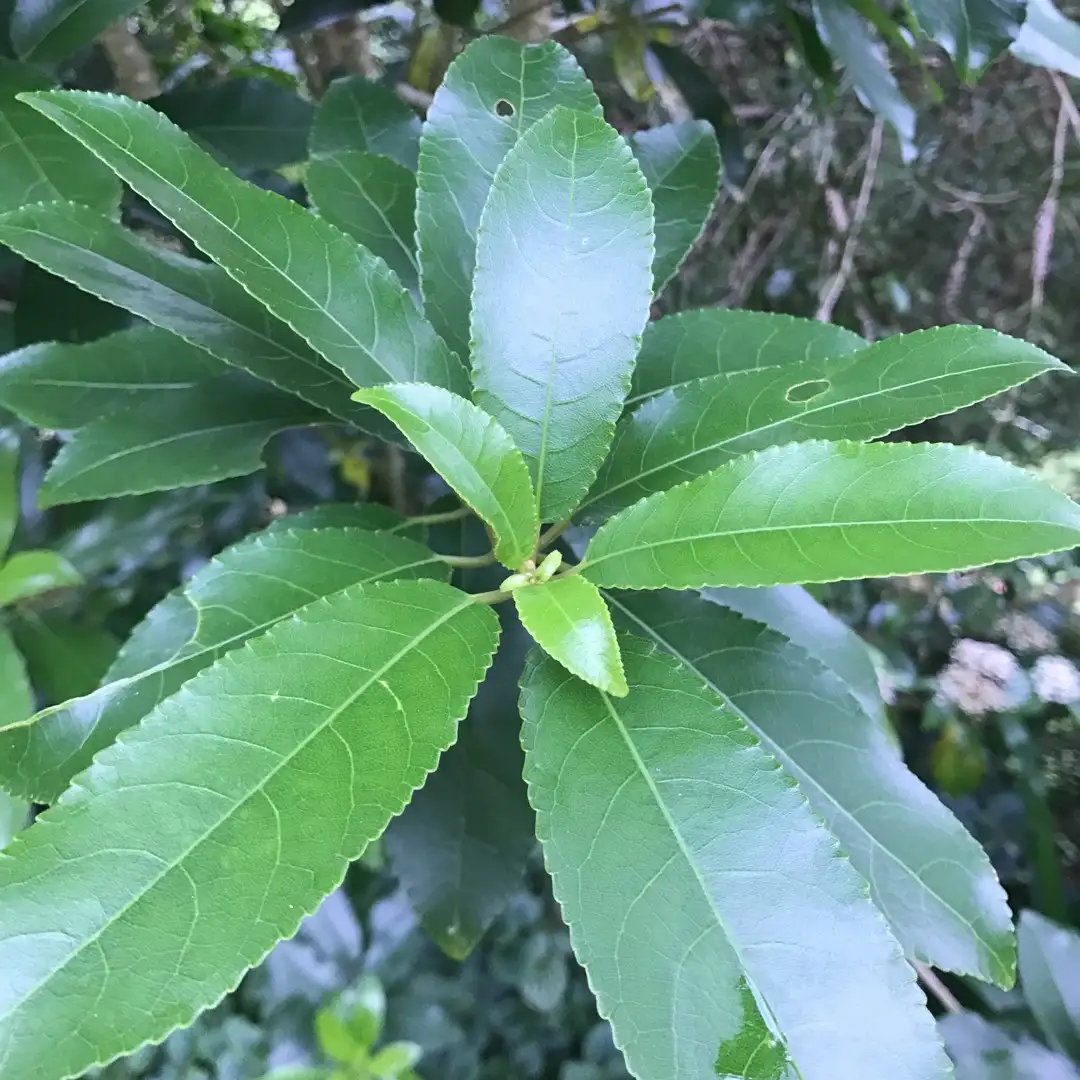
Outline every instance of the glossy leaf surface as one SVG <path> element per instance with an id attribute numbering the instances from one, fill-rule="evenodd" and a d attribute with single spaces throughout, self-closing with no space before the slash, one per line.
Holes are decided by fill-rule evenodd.
<path id="1" fill-rule="evenodd" d="M 103 298 L 211 353 L 215 356 L 369 431 L 375 417 L 349 400 L 355 385 L 341 370 L 317 356 L 305 342 L 218 267 L 191 259 L 146 241 L 90 210 L 67 202 L 27 208 L 0 218 L 0 240 L 18 253 L 94 295 Z"/>
<path id="2" fill-rule="evenodd" d="M 648 495 L 701 475 L 746 452 L 815 438 L 869 440 L 984 399 L 1053 369 L 1068 372 L 1068 368 L 1034 345 L 979 327 L 953 326 L 893 337 L 848 355 L 704 379 L 665 392 L 647 401 L 618 424 L 610 455 L 585 503 L 592 515 L 608 515 Z"/>
<path id="3" fill-rule="evenodd" d="M 813 809 L 820 814 L 859 874 L 869 882 L 872 898 L 908 955 L 943 969 L 970 974 L 1007 987 L 1015 976 L 1015 945 L 1009 907 L 985 852 L 950 812 L 906 767 L 876 721 L 866 714 L 841 680 L 801 647 L 779 633 L 693 593 L 662 592 L 657 594 L 617 593 L 608 597 L 618 625 L 663 647 L 734 708 L 798 785 Z"/>
<path id="4" fill-rule="evenodd" d="M 1029 909 L 1021 914 L 1018 933 L 1021 977 L 1025 1000 L 1050 1044 L 1080 1062 L 1080 936 L 1075 931 L 1058 924 Z"/>
<path id="5" fill-rule="evenodd" d="M 600 529 L 587 550 L 585 575 L 599 585 L 629 588 L 689 588 L 707 585 L 758 586 L 940 571 L 984 565 L 1070 548 L 1080 543 L 1080 507 L 1018 467 L 972 450 L 946 445 L 811 443 L 779 447 L 746 456 L 685 485 L 648 497 L 613 518 Z"/>
<path id="6" fill-rule="evenodd" d="M 806 1080 L 835 1080 L 837 1076 L 943 1080 L 951 1073 L 912 975 L 861 881 L 793 783 L 763 751 L 737 715 L 673 659 L 636 637 L 619 638 L 631 694 L 616 700 L 570 676 L 548 657 L 529 664 L 522 689 L 526 775 L 548 867 L 578 956 L 585 965 L 602 1015 L 609 1018 L 630 1070 L 640 1080 L 696 1080 L 708 1076 L 779 1080 L 797 1075 Z"/>
<path id="7" fill-rule="evenodd" d="M 123 407 L 147 404 L 159 395 L 200 386 L 225 370 L 224 365 L 204 351 L 163 330 L 142 325 L 85 344 L 41 343 L 0 356 L 0 404 L 38 427 L 68 429 L 87 424 Z"/>
<path id="8" fill-rule="evenodd" d="M 532 643 L 509 605 L 498 608 L 503 631 L 494 663 L 461 724 L 457 741 L 443 756 L 438 767 L 387 830 L 385 841 L 393 872 L 404 887 L 428 934 L 454 959 L 465 959 L 520 883 L 527 858 L 536 845 L 534 820 L 522 775 L 523 761 L 516 704 L 518 687 L 525 656 Z"/>
<path id="9" fill-rule="evenodd" d="M 720 161 L 716 138 L 710 125 L 703 120 L 668 124 L 637 132 L 630 138 L 629 143 L 650 188 L 655 214 L 654 294 L 659 294 L 671 279 L 703 231 L 717 196 L 720 176 Z"/>
<path id="10" fill-rule="evenodd" d="M 867 342 L 856 334 L 834 325 L 772 313 L 710 308 L 666 316 L 649 324 L 643 334 L 641 349 L 635 369 L 628 405 L 638 405 L 643 399 L 701 378 L 816 360 L 852 353 L 867 346 Z"/>
<path id="11" fill-rule="evenodd" d="M 23 59 L 42 64 L 64 60 L 83 47 L 89 45 L 97 35 L 115 21 L 128 15 L 140 6 L 139 0 L 15 0 L 10 26 L 11 40 L 17 54 Z"/>
<path id="12" fill-rule="evenodd" d="M 0 58 L 0 213 L 29 203 L 59 199 L 73 199 L 107 212 L 114 211 L 119 201 L 120 189 L 118 182 L 108 169 L 83 147 L 15 97 L 19 93 L 47 89 L 51 84 L 38 70 Z"/>
<path id="13" fill-rule="evenodd" d="M 600 107 L 591 85 L 571 55 L 553 42 L 529 47 L 501 35 L 488 35 L 473 42 L 450 66 L 427 113 L 422 136 L 417 181 L 417 228 L 422 289 L 426 314 L 442 337 L 465 359 L 470 353 L 470 325 L 477 233 L 493 179 L 503 159 L 524 132 L 557 105 L 600 114 Z"/>
<path id="14" fill-rule="evenodd" d="M 340 883 L 348 863 L 402 808 L 450 743 L 496 647 L 497 621 L 492 612 L 440 582 L 397 582 L 349 589 L 310 607 L 200 674 L 94 762 L 58 803 L 21 836 L 0 863 L 0 966 L 6 972 L 0 995 L 0 1056 L 8 1072 L 26 1080 L 57 1080 L 161 1038 L 218 999 Z M 111 1002 L 108 1011 L 86 1010 L 85 994 Z M 169 814 L 159 812 L 162 793 L 169 795 Z"/>
<path id="15" fill-rule="evenodd" d="M 82 578 L 64 557 L 55 552 L 46 550 L 29 550 L 16 553 L 0 565 L 0 608 L 39 594 L 81 584 Z"/>
<path id="16" fill-rule="evenodd" d="M 416 189 L 415 177 L 408 169 L 388 158 L 369 153 L 350 151 L 324 157 L 316 156 L 309 162 L 305 176 L 309 195 L 320 216 L 349 235 L 387 263 L 404 286 L 415 292 L 418 285 L 414 232 Z"/>
<path id="17" fill-rule="evenodd" d="M 95 755 L 201 670 L 307 605 L 356 585 L 400 578 L 447 578 L 445 566 L 426 548 L 402 537 L 364 532 L 354 528 L 327 528 L 303 519 L 279 531 L 257 535 L 221 553 L 183 587 L 156 606 L 130 636 L 99 689 L 38 714 L 31 724 L 0 732 L 0 785 L 44 803 L 54 803 L 73 776 L 88 766 Z"/>
<path id="18" fill-rule="evenodd" d="M 984 66 L 1016 38 L 1025 19 L 1026 0 L 908 0 L 907 5 L 921 30 L 937 41 L 951 54 L 961 78 L 968 78 Z"/>
<path id="19" fill-rule="evenodd" d="M 43 506 L 196 485 L 250 473 L 262 468 L 262 449 L 273 435 L 285 429 L 328 422 L 329 416 L 309 404 L 238 372 L 188 388 L 157 396 L 151 401 L 129 407 L 79 428 L 52 461 L 39 493 L 39 503 Z"/>
<path id="20" fill-rule="evenodd" d="M 390 419 L 458 495 L 493 529 L 499 561 L 516 570 L 534 553 L 539 530 L 532 484 L 524 459 L 500 424 L 476 405 L 443 389 L 422 384 L 392 384 L 356 392 L 355 398 L 379 410 Z"/>
<path id="21" fill-rule="evenodd" d="M 359 385 L 413 378 L 464 390 L 466 372 L 415 309 L 410 297 L 383 264 L 338 230 L 288 200 L 244 182 L 209 157 L 168 120 L 143 104 L 109 95 L 70 92 L 34 94 L 32 105 L 101 157 L 127 183 L 166 216 L 243 287 Z"/>
<path id="22" fill-rule="evenodd" d="M 524 455 L 535 483 L 540 520 L 557 521 L 569 513 L 590 485 L 608 449 L 615 422 L 623 406 L 640 340 L 650 310 L 653 231 L 651 200 L 642 174 L 622 138 L 603 119 L 559 108 L 530 128 L 502 162 L 483 214 L 478 244 L 472 321 L 474 398 L 504 426 Z"/>
<path id="23" fill-rule="evenodd" d="M 577 574 L 554 579 L 546 583 L 519 589 L 514 592 L 514 600 L 523 624 L 541 648 L 576 676 L 606 692 L 624 698 L 628 690 L 611 616 L 603 598 L 595 586 Z"/>
<path id="24" fill-rule="evenodd" d="M 5 689 L 0 698 L 0 726 L 21 722 L 31 715 L 34 709 L 34 698 L 23 660 L 6 626 L 0 622 L 0 683 Z M 0 792 L 6 791 L 7 785 L 0 780 Z"/>
<path id="25" fill-rule="evenodd" d="M 359 76 L 350 76 L 333 81 L 319 104 L 311 134 L 310 149 L 312 157 L 329 156 L 355 151 L 384 156 L 415 173 L 417 166 L 421 122 L 414 112 L 398 98 L 392 89 Z"/>

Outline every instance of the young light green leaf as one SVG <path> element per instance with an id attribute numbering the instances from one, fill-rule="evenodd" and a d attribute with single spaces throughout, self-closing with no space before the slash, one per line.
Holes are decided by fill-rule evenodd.
<path id="1" fill-rule="evenodd" d="M 619 638 L 631 694 L 618 701 L 574 678 L 548 657 L 530 663 L 521 686 L 526 775 L 554 888 L 603 1015 L 609 1019 L 630 1071 L 640 1080 L 696 1080 L 711 1076 L 780 1080 L 794 1075 L 810 1080 L 873 1076 L 879 1080 L 944 1080 L 952 1074 L 910 970 L 859 878 L 791 781 L 761 749 L 736 714 L 673 659 L 636 637 Z"/>
<path id="2" fill-rule="evenodd" d="M 50 63 L 64 60 L 83 47 L 88 45 L 110 24 L 127 16 L 140 6 L 139 0 L 37 0 L 15 0 L 10 29 L 12 45 L 20 58 L 37 63 Z"/>
<path id="3" fill-rule="evenodd" d="M 653 227 L 651 201 L 645 181 L 624 140 L 600 118 L 558 107 L 528 131 L 502 161 L 484 210 L 477 247 L 472 321 L 474 398 L 503 425 L 525 456 L 534 480 L 540 521 L 557 521 L 571 512 L 592 482 L 610 444 L 615 422 L 621 411 L 650 306 Z"/>
<path id="4" fill-rule="evenodd" d="M 15 99 L 17 94 L 49 88 L 53 84 L 36 69 L 13 63 L 0 57 L 0 213 L 31 203 L 59 199 L 73 199 L 109 213 L 115 212 L 120 196 L 120 185 L 109 169 L 73 139 L 61 132 L 27 105 Z"/>
<path id="5" fill-rule="evenodd" d="M 558 104 L 599 115 L 602 110 L 591 85 L 570 53 L 553 42 L 529 47 L 502 35 L 487 35 L 472 42 L 451 64 L 428 111 L 421 140 L 417 183 L 417 230 L 422 289 L 426 314 L 441 335 L 462 358 L 470 355 L 470 319 L 477 238 L 482 213 L 496 172 L 505 156 L 527 129 Z"/>
<path id="6" fill-rule="evenodd" d="M 591 685 L 618 697 L 624 697 L 629 693 L 610 613 L 603 598 L 595 586 L 577 574 L 514 590 L 514 600 L 522 623 L 539 645 L 570 672 Z"/>
<path id="7" fill-rule="evenodd" d="M 960 569 L 1049 553 L 1080 545 L 1080 506 L 1014 465 L 967 448 L 936 444 L 868 444 L 811 442 L 775 448 L 740 458 L 688 484 L 650 496 L 611 519 L 599 531 L 588 548 L 584 574 L 598 585 L 628 588 L 687 588 L 708 585 L 754 586 L 826 581 Z"/>
<path id="8" fill-rule="evenodd" d="M 0 1057 L 6 1073 L 27 1080 L 60 1080 L 159 1039 L 222 997 L 340 883 L 349 862 L 380 834 L 448 747 L 495 650 L 498 626 L 493 612 L 443 583 L 413 581 L 354 587 L 313 605 L 205 670 L 93 762 L 61 799 L 0 858 L 0 971 Z M 110 1003 L 107 1011 L 85 1009 L 85 994 Z M 159 810 L 162 791 L 170 795 L 167 815 Z"/>
<path id="9" fill-rule="evenodd" d="M 888 732 L 889 728 L 877 674 L 867 646 L 855 632 L 820 603 L 806 590 L 796 585 L 767 588 L 718 588 L 705 591 L 708 599 L 766 626 L 787 638 L 837 675 L 857 700 L 865 713 Z"/>
<path id="10" fill-rule="evenodd" d="M 421 122 L 412 109 L 403 103 L 392 89 L 359 76 L 350 76 L 333 81 L 319 104 L 311 134 L 310 151 L 312 157 L 332 156 L 354 151 L 386 157 L 412 172 L 417 170 Z"/>
<path id="11" fill-rule="evenodd" d="M 843 65 L 860 100 L 870 110 L 891 124 L 899 137 L 902 157 L 905 162 L 913 160 L 917 152 L 914 141 L 916 122 L 914 109 L 904 96 L 889 67 L 887 52 L 875 38 L 869 26 L 847 0 L 814 0 L 813 8 L 818 30 L 833 56 Z"/>
<path id="12" fill-rule="evenodd" d="M 150 104 L 174 123 L 234 167 L 250 170 L 274 170 L 305 160 L 314 111 L 312 104 L 298 95 L 295 90 L 269 78 L 238 77 L 234 75 L 221 81 L 192 87 L 184 85 L 153 98 Z"/>
<path id="13" fill-rule="evenodd" d="M 646 402 L 617 425 L 611 453 L 583 505 L 592 516 L 607 516 L 650 494 L 698 476 L 750 451 L 817 438 L 867 440 L 969 405 L 1051 370 L 1070 371 L 1066 366 L 1034 345 L 976 326 L 950 326 L 896 336 L 847 355 L 707 378 L 663 392 Z"/>
<path id="14" fill-rule="evenodd" d="M 39 504 L 46 506 L 210 483 L 259 470 L 263 466 L 262 451 L 271 436 L 285 429 L 328 422 L 333 418 L 298 398 L 238 372 L 125 408 L 78 429 L 53 460 L 39 492 Z"/>
<path id="15" fill-rule="evenodd" d="M 9 427 L 0 427 L 0 562 L 1 564 L 17 528 L 20 515 L 20 495 L 19 472 L 20 439 L 17 431 Z M 0 357 L 0 374 L 3 374 L 3 361 L 6 357 Z"/>
<path id="16" fill-rule="evenodd" d="M 671 315 L 650 323 L 644 332 L 627 405 L 633 406 L 654 395 L 707 377 L 825 359 L 851 353 L 866 347 L 866 340 L 838 326 L 784 315 L 751 311 L 708 308 Z"/>
<path id="17" fill-rule="evenodd" d="M 958 73 L 965 80 L 981 69 L 1016 38 L 1025 20 L 1027 0 L 907 0 L 907 5 L 923 33 L 940 43 L 953 57 Z"/>
<path id="18" fill-rule="evenodd" d="M 73 587 L 82 583 L 82 577 L 59 553 L 45 550 L 31 550 L 16 553 L 0 566 L 0 608 L 42 593 L 59 589 Z"/>
<path id="19" fill-rule="evenodd" d="M 115 304 L 227 362 L 369 431 L 382 435 L 390 426 L 348 399 L 356 385 L 343 372 L 314 353 L 306 343 L 217 266 L 187 258 L 159 245 L 152 244 L 91 210 L 68 202 L 29 207 L 0 217 L 0 240 L 19 254 L 90 293 Z"/>
<path id="20" fill-rule="evenodd" d="M 1055 923 L 1032 910 L 1021 913 L 1018 930 L 1020 970 L 1025 1002 L 1031 1010 L 1050 1044 L 1080 1062 L 1080 981 L 1076 975 L 1080 970 L 1080 938 L 1075 931 Z"/>
<path id="21" fill-rule="evenodd" d="M 607 596 L 617 623 L 671 653 L 736 711 L 799 786 L 869 885 L 872 897 L 908 956 L 943 969 L 974 975 L 1003 987 L 1011 984 L 1015 975 L 1015 943 L 1007 900 L 984 851 L 943 804 L 906 768 L 877 721 L 868 716 L 838 677 L 785 636 L 698 595 L 665 591 L 652 594 L 618 593 Z"/>
<path id="22" fill-rule="evenodd" d="M 0 404 L 34 425 L 47 428 L 72 429 L 99 419 L 107 414 L 126 407 L 147 404 L 159 396 L 201 385 L 225 371 L 225 366 L 207 352 L 166 331 L 153 327 L 137 326 L 85 344 L 41 343 L 0 356 Z"/>
<path id="23" fill-rule="evenodd" d="M 215 162 L 167 119 L 144 104 L 102 93 L 48 92 L 26 96 L 27 101 L 103 159 L 120 177 L 168 218 L 245 289 L 360 386 L 399 380 L 423 380 L 464 392 L 467 386 L 466 371 L 417 311 L 412 300 L 383 263 L 338 230 L 291 201 L 246 183 Z"/>
<path id="24" fill-rule="evenodd" d="M 354 399 L 374 407 L 391 420 L 459 496 L 493 529 L 498 560 L 512 569 L 519 569 L 535 550 L 538 532 L 535 495 L 525 460 L 501 425 L 478 406 L 441 388 L 420 384 L 390 384 L 356 392 Z"/>
<path id="25" fill-rule="evenodd" d="M 650 188 L 654 207 L 656 252 L 653 264 L 653 289 L 655 296 L 661 293 L 703 232 L 717 197 L 720 177 L 719 149 L 711 125 L 705 120 L 662 125 L 635 133 L 628 141 Z"/>
<path id="26" fill-rule="evenodd" d="M 415 177 L 408 169 L 386 157 L 354 150 L 333 155 L 313 157 L 308 165 L 305 180 L 311 201 L 320 215 L 384 260 L 406 288 L 415 293 L 418 286 L 414 230 L 416 187 Z"/>
<path id="27" fill-rule="evenodd" d="M 5 688 L 0 698 L 0 725 L 20 723 L 34 712 L 34 696 L 22 657 L 6 626 L 0 622 L 0 684 Z M 6 791 L 7 786 L 0 778 L 0 792 Z"/>
<path id="28" fill-rule="evenodd" d="M 522 775 L 523 761 L 515 696 L 526 654 L 533 644 L 509 605 L 499 609 L 503 631 L 494 663 L 460 726 L 458 741 L 443 756 L 437 769 L 388 828 L 384 841 L 393 872 L 405 889 L 428 934 L 452 958 L 462 961 L 472 950 L 519 884 L 528 858 L 536 845 L 535 824 Z"/>
<path id="29" fill-rule="evenodd" d="M 103 749 L 201 670 L 314 601 L 356 585 L 401 578 L 446 578 L 449 572 L 431 551 L 412 541 L 388 534 L 363 532 L 356 528 L 325 528 L 317 522 L 295 520 L 291 529 L 258 534 L 220 554 L 179 590 L 157 605 L 133 632 L 98 690 L 39 713 L 31 723 L 0 732 L 0 786 L 43 803 L 53 803 L 72 779 Z"/>

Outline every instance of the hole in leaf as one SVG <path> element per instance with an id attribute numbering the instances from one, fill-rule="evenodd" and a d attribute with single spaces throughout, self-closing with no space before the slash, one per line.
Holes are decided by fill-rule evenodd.
<path id="1" fill-rule="evenodd" d="M 827 392 L 832 384 L 827 380 L 813 380 L 794 385 L 788 389 L 785 395 L 787 401 L 791 403 L 805 403 Z"/>
<path id="2" fill-rule="evenodd" d="M 512 103 L 504 99 L 500 99 L 495 104 L 495 111 L 498 116 L 505 118 L 513 117 L 515 113 L 515 108 Z"/>

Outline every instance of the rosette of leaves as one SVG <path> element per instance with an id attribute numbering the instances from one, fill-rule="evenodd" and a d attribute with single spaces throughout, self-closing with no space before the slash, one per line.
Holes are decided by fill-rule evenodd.
<path id="1" fill-rule="evenodd" d="M 354 86 L 362 117 L 315 118 L 327 174 L 359 193 L 333 221 L 237 179 L 159 113 L 125 98 L 48 90 L 21 99 L 96 156 L 193 241 L 211 262 L 180 261 L 82 206 L 33 204 L 0 217 L 0 239 L 24 256 L 150 322 L 108 346 L 43 347 L 8 358 L 0 392 L 32 422 L 59 408 L 72 435 L 44 481 L 50 503 L 186 485 L 258 469 L 262 444 L 281 426 L 353 424 L 411 446 L 459 497 L 459 507 L 406 520 L 370 508 L 327 505 L 283 520 L 222 552 L 137 626 L 98 689 L 0 732 L 0 788 L 50 805 L 0 859 L 0 1075 L 59 1080 L 163 1037 L 221 997 L 340 882 L 349 862 L 386 831 L 393 865 L 432 935 L 453 955 L 465 955 L 492 920 L 538 837 L 578 956 L 632 1074 L 644 1080 L 703 1077 L 928 1080 L 951 1073 L 909 959 L 1009 986 L 1016 963 L 1006 900 L 981 849 L 903 764 L 886 731 L 872 668 L 860 644 L 797 584 L 938 571 L 1034 556 L 1080 544 L 1080 507 L 1022 470 L 969 448 L 872 441 L 1063 366 L 1034 346 L 974 327 L 947 327 L 869 344 L 843 329 L 776 316 L 710 309 L 649 321 L 651 303 L 705 224 L 717 189 L 717 155 L 696 155 L 688 172 L 654 167 L 679 138 L 629 145 L 604 121 L 590 84 L 565 50 L 490 37 L 471 44 L 446 73 L 420 134 L 402 108 Z M 588 541 L 580 558 L 562 540 L 572 524 Z M 314 205 L 337 205 L 312 174 Z"/>

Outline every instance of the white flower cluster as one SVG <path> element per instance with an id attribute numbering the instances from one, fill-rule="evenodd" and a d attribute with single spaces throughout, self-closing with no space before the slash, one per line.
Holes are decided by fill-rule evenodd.
<path id="1" fill-rule="evenodd" d="M 1023 672 L 1015 656 L 1004 647 L 971 639 L 959 639 L 951 649 L 950 662 L 939 675 L 937 691 L 939 698 L 951 703 L 968 715 L 979 716 L 993 712 L 1004 712 L 1020 703 L 1027 693 Z"/>
<path id="2" fill-rule="evenodd" d="M 1067 658 L 1056 655 L 1046 655 L 1038 658 L 1031 671 L 1031 679 L 1035 693 L 1043 702 L 1069 705 L 1080 702 L 1080 670 Z"/>
<path id="3" fill-rule="evenodd" d="M 1057 641 L 1054 634 L 1030 615 L 1020 612 L 1013 612 L 1001 617 L 995 628 L 1004 638 L 1010 649 L 1023 653 L 1034 653 L 1049 652 L 1057 648 Z"/>

